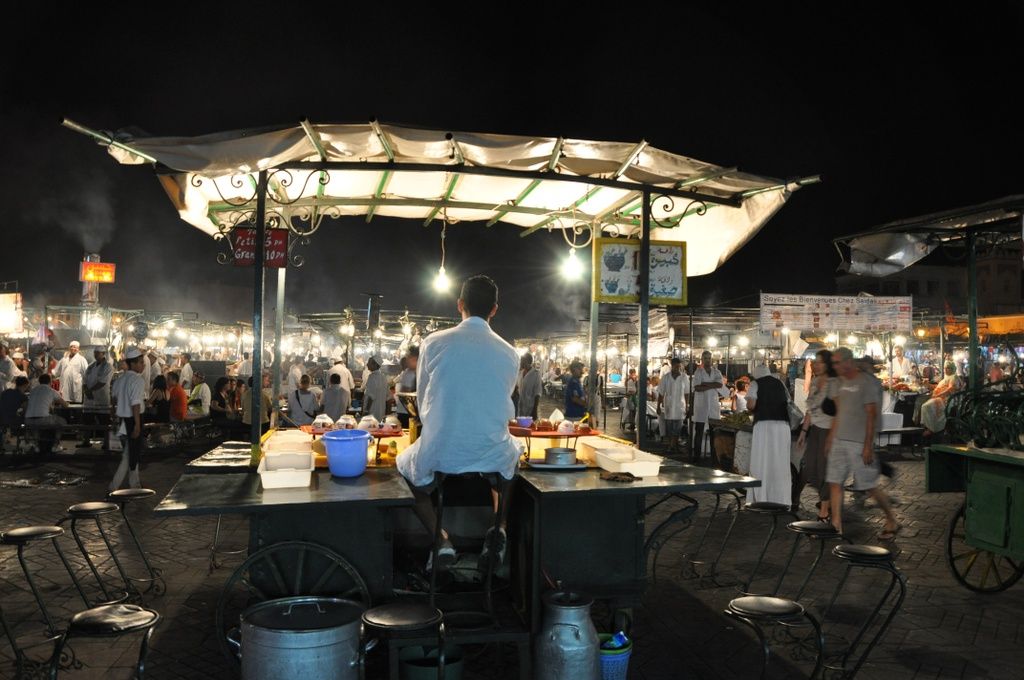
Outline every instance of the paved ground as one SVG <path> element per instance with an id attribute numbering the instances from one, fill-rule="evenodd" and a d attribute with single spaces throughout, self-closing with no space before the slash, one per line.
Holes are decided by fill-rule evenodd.
<path id="1" fill-rule="evenodd" d="M 962 499 L 959 494 L 923 494 L 923 462 L 912 459 L 895 461 L 897 475 L 889 487 L 901 504 L 897 510 L 904 528 L 891 547 L 899 552 L 897 563 L 908 578 L 907 600 L 885 639 L 858 678 L 1019 678 L 1024 660 L 1024 624 L 1018 615 L 1024 605 L 1024 584 L 992 597 L 973 594 L 956 584 L 946 568 L 944 535 L 949 518 Z M 651 680 L 666 678 L 725 679 L 758 677 L 759 647 L 748 629 L 734 627 L 720 612 L 736 593 L 735 587 L 690 577 L 687 558 L 710 514 L 711 496 L 698 494 L 699 510 L 690 529 L 670 540 L 659 556 L 656 579 L 634 616 L 635 645 L 629 677 Z M 156 563 L 163 567 L 168 593 L 147 600 L 164 618 L 153 639 L 146 676 L 154 678 L 222 678 L 227 676 L 214 633 L 213 610 L 222 585 L 240 556 L 225 556 L 225 566 L 208 575 L 207 548 L 214 531 L 214 519 L 155 519 L 149 511 L 156 499 L 142 503 L 130 513 Z M 0 529 L 55 521 L 71 503 L 102 498 L 116 461 L 96 449 L 60 456 L 45 465 L 0 470 Z M 12 549 L 0 548 L 0 604 L 20 637 L 39 632 L 38 617 Z M 84 678 L 129 678 L 137 650 L 135 639 L 74 645 L 83 668 L 66 676 Z M 742 514 L 718 570 L 723 584 L 749 572 L 767 527 L 762 517 Z M 868 611 L 868 602 L 884 584 L 871 575 L 852 579 L 826 625 L 830 644 L 835 646 Z M 63 618 L 79 607 L 58 564 L 45 547 L 30 554 L 30 565 L 38 571 L 45 592 Z M 201 444 L 188 450 L 147 452 L 143 481 L 162 497 L 178 477 L 185 462 L 204 448 Z M 802 600 L 817 612 L 839 578 L 839 561 L 827 555 Z M 881 514 L 853 500 L 848 532 L 857 542 L 876 543 Z M 796 645 L 781 643 L 772 659 L 771 677 L 805 677 L 809 666 Z M 769 549 L 767 564 L 753 590 L 763 592 L 775 585 L 770 577 L 784 561 L 791 544 L 789 535 L 777 539 Z M 466 677 L 516 677 L 513 662 L 505 674 L 493 669 L 490 654 L 471 661 Z M 245 544 L 246 524 L 238 518 L 225 520 L 223 542 L 229 546 Z M 813 556 L 807 546 L 800 549 L 783 594 L 796 589 L 800 567 L 809 564 Z M 723 515 L 712 528 L 700 558 L 717 549 L 729 518 Z M 13 677 L 12 653 L 4 643 L 0 647 L 0 677 Z M 649 528 L 684 502 L 672 499 L 653 512 L 648 521 Z M 54 471 L 65 481 L 81 475 L 85 481 L 71 486 L 52 485 Z M 595 618 L 602 626 L 610 614 L 596 606 Z M 805 494 L 804 505 L 813 512 L 813 498 Z M 114 527 L 118 542 L 126 540 L 121 528 Z M 98 552 L 97 535 L 87 544 Z M 45 656 L 45 646 L 33 654 Z"/>

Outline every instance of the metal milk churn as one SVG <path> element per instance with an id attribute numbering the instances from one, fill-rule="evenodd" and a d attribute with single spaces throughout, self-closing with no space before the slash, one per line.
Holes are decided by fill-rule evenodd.
<path id="1" fill-rule="evenodd" d="M 544 611 L 542 627 L 535 641 L 534 671 L 536 680 L 601 680 L 599 641 L 596 630 L 589 615 L 594 598 L 582 594 L 563 591 L 547 592 L 543 597 Z"/>

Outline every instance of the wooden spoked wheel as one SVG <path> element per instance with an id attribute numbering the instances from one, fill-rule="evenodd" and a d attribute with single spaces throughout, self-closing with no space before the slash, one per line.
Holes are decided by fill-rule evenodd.
<path id="1" fill-rule="evenodd" d="M 973 591 L 981 593 L 994 593 L 1003 591 L 1017 582 L 1024 573 L 1024 563 L 1016 562 L 1008 557 L 969 545 L 966 541 L 965 514 L 966 503 L 963 503 L 951 518 L 947 539 L 947 560 L 953 575 L 960 584 Z"/>

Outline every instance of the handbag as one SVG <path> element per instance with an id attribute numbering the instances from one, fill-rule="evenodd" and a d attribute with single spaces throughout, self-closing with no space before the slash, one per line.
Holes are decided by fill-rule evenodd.
<path id="1" fill-rule="evenodd" d="M 825 397 L 821 405 L 821 410 L 824 415 L 829 416 L 836 416 L 836 404 L 834 400 L 829 397 Z"/>

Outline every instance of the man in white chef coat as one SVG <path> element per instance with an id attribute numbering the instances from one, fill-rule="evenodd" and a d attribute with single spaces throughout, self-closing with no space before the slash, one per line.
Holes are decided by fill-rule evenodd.
<path id="1" fill-rule="evenodd" d="M 367 367 L 370 371 L 362 386 L 364 391 L 362 411 L 364 416 L 371 415 L 382 423 L 387 413 L 387 404 L 389 393 L 387 378 L 380 372 L 381 362 L 379 358 L 374 356 L 369 358 L 367 362 Z"/>
<path id="2" fill-rule="evenodd" d="M 719 389 L 724 385 L 724 379 L 721 373 L 712 363 L 712 354 L 708 351 L 704 351 L 701 356 L 701 363 L 696 369 L 693 376 L 694 402 L 693 409 L 694 437 L 691 448 L 691 455 L 693 462 L 697 462 L 702 454 L 702 443 L 706 425 L 709 419 L 718 419 L 720 415 Z"/>
<path id="3" fill-rule="evenodd" d="M 902 379 L 911 374 L 913 364 L 909 358 L 905 356 L 904 346 L 896 345 L 894 348 L 894 353 L 890 370 L 890 377 L 894 379 Z"/>
<path id="4" fill-rule="evenodd" d="M 83 399 L 83 385 L 85 376 L 89 363 L 85 357 L 80 354 L 80 342 L 72 341 L 69 346 L 68 352 L 64 355 L 54 370 L 53 377 L 60 380 L 60 392 L 63 399 L 69 403 L 81 403 Z"/>
<path id="5" fill-rule="evenodd" d="M 113 374 L 113 367 L 107 359 L 107 351 L 105 346 L 96 346 L 93 350 L 94 362 L 89 365 L 86 372 L 84 382 L 84 390 L 83 424 L 92 425 L 97 429 L 91 431 L 87 430 L 83 432 L 83 439 L 80 445 L 84 447 L 91 446 L 90 436 L 97 431 L 105 428 L 111 405 L 111 385 Z"/>
<path id="6" fill-rule="evenodd" d="M 179 383 L 184 390 L 188 392 L 194 387 L 193 382 L 193 369 L 191 365 L 191 355 L 188 353 L 182 353 L 181 358 L 181 366 L 179 370 Z"/>
<path id="7" fill-rule="evenodd" d="M 670 370 L 662 373 L 657 390 L 657 408 L 659 416 L 664 418 L 665 428 L 665 433 L 669 440 L 669 453 L 679 453 L 679 434 L 685 417 L 686 407 L 686 395 L 689 390 L 689 378 L 682 369 L 682 360 L 677 357 L 672 357 Z"/>
<path id="8" fill-rule="evenodd" d="M 351 394 L 354 390 L 355 386 L 354 379 L 351 372 L 345 364 L 344 359 L 337 359 L 331 369 L 329 370 L 328 381 L 330 380 L 330 375 L 340 375 L 340 385 Z"/>
<path id="9" fill-rule="evenodd" d="M 416 514 L 433 537 L 435 529 L 435 513 L 430 499 L 435 473 L 496 472 L 506 479 L 513 479 L 522 448 L 509 433 L 508 422 L 515 414 L 510 396 L 516 383 L 519 358 L 514 348 L 491 329 L 489 322 L 497 310 L 497 285 L 488 277 L 480 275 L 465 280 L 457 304 L 463 320 L 458 326 L 426 336 L 421 345 L 417 373 L 417 391 L 419 412 L 424 431 L 419 439 L 397 457 L 397 467 L 413 489 Z M 485 552 L 493 550 L 499 563 L 503 560 L 505 547 L 504 520 L 502 515 L 497 536 L 489 530 L 485 543 Z M 437 569 L 455 562 L 455 550 L 442 527 L 438 560 Z M 498 508 L 498 492 L 493 490 L 494 510 L 503 515 L 504 508 Z"/>

